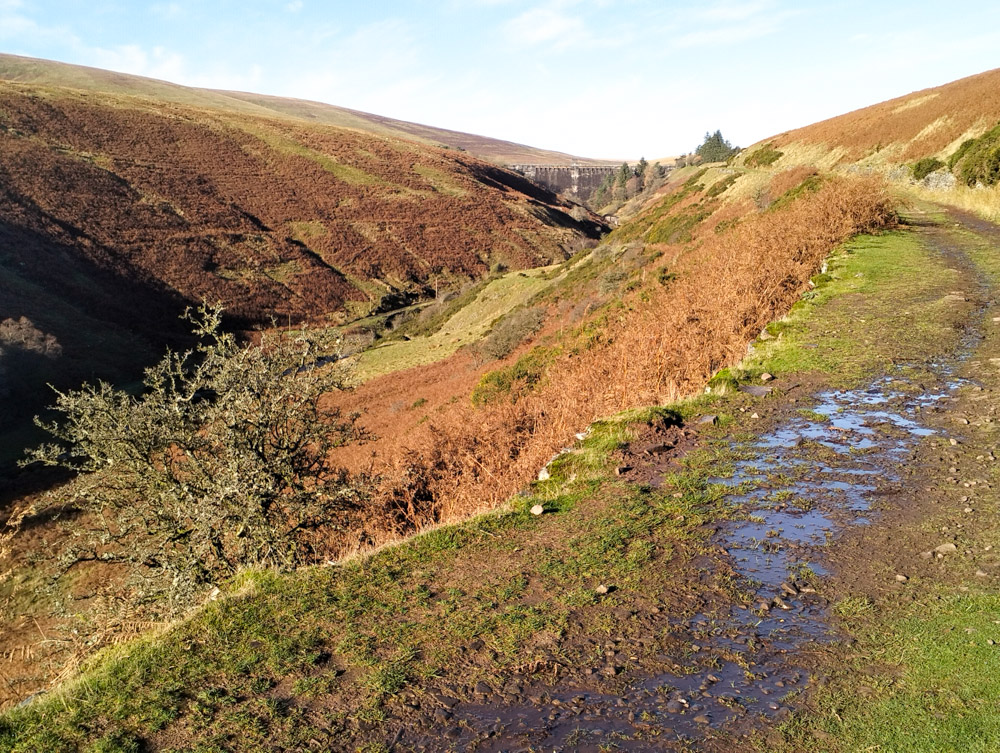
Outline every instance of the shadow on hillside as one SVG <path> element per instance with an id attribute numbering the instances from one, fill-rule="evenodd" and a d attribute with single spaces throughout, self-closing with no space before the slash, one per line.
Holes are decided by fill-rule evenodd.
<path id="1" fill-rule="evenodd" d="M 52 388 L 69 389 L 98 379 L 124 386 L 140 378 L 144 368 L 158 361 L 166 347 L 183 347 L 189 340 L 187 329 L 179 317 L 189 302 L 162 286 L 129 271 L 127 260 L 64 227 L 52 230 L 69 238 L 61 240 L 8 221 L 0 221 L 0 501 L 9 501 L 25 482 L 28 490 L 38 491 L 61 480 L 57 474 L 31 474 L 31 482 L 14 465 L 25 447 L 35 445 L 43 435 L 32 425 L 32 418 L 53 402 Z M 94 261 L 94 257 L 105 259 L 110 269 Z"/>

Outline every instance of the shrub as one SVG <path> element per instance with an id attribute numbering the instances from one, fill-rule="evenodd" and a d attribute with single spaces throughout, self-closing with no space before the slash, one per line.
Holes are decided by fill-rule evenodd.
<path id="1" fill-rule="evenodd" d="M 328 451 L 362 436 L 355 426 L 356 416 L 320 408 L 322 394 L 345 387 L 346 372 L 340 364 L 321 365 L 307 339 L 267 339 L 259 346 L 242 348 L 231 334 L 221 331 L 221 308 L 203 307 L 186 315 L 200 341 L 196 350 L 169 354 L 145 373 L 143 393 L 136 396 L 102 382 L 58 395 L 53 409 L 62 419 L 38 424 L 59 440 L 33 450 L 26 461 L 70 468 L 82 474 L 70 489 L 77 505 L 99 522 L 98 543 L 84 539 L 68 563 L 94 557 L 143 565 L 174 574 L 175 585 L 192 585 L 232 575 L 242 565 L 271 565 L 287 569 L 311 560 L 321 531 L 336 526 L 337 516 L 358 505 L 362 491 L 343 471 L 327 466 Z"/>
<path id="2" fill-rule="evenodd" d="M 490 358 L 501 359 L 513 352 L 525 339 L 540 329 L 544 319 L 544 314 L 540 309 L 530 308 L 520 308 L 512 311 L 500 319 L 494 326 L 490 333 L 479 346 L 479 350 Z"/>
<path id="3" fill-rule="evenodd" d="M 722 194 L 738 180 L 739 176 L 738 174 L 732 174 L 712 185 L 706 192 L 706 198 L 714 198 Z"/>
<path id="4" fill-rule="evenodd" d="M 515 403 L 519 396 L 534 389 L 541 381 L 549 364 L 553 361 L 558 353 L 558 349 L 539 347 L 535 347 L 508 367 L 492 371 L 485 374 L 474 389 L 471 398 L 474 405 L 481 406 L 496 402 L 507 396 Z"/>
<path id="5" fill-rule="evenodd" d="M 918 181 L 922 180 L 930 174 L 945 166 L 945 163 L 938 159 L 933 157 L 929 157 L 920 160 L 911 166 L 911 172 L 914 179 Z"/>
<path id="6" fill-rule="evenodd" d="M 996 185 L 1000 180 L 1000 124 L 976 139 L 964 142 L 949 162 L 958 173 L 957 177 L 967 185 L 974 186 L 980 183 L 987 186 Z"/>
<path id="7" fill-rule="evenodd" d="M 779 151 L 775 149 L 772 142 L 759 148 L 746 158 L 745 163 L 747 167 L 763 167 L 770 166 L 783 156 L 783 152 Z"/>

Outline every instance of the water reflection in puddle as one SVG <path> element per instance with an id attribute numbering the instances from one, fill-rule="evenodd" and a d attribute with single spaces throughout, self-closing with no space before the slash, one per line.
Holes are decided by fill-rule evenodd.
<path id="1" fill-rule="evenodd" d="M 599 751 L 611 745 L 620 750 L 646 750 L 661 733 L 679 741 L 699 737 L 705 727 L 716 727 L 748 714 L 772 715 L 783 713 L 785 699 L 808 679 L 791 658 L 810 642 L 829 640 L 831 633 L 827 602 L 814 588 L 815 581 L 828 573 L 819 560 L 824 545 L 846 527 L 871 523 L 874 496 L 899 481 L 899 468 L 920 438 L 935 433 L 919 422 L 919 412 L 948 398 L 961 383 L 955 380 L 935 393 L 912 394 L 914 387 L 898 377 L 878 380 L 865 390 L 831 391 L 817 395 L 818 404 L 743 447 L 752 459 L 735 462 L 731 476 L 711 480 L 727 488 L 730 501 L 745 514 L 739 519 L 724 523 L 713 542 L 725 550 L 751 603 L 733 607 L 724 615 L 705 615 L 672 623 L 677 632 L 694 640 L 688 672 L 650 677 L 612 694 L 564 687 L 547 689 L 542 703 L 504 704 L 461 704 L 455 708 L 455 718 L 465 731 L 458 740 L 478 751 L 566 749 Z"/>

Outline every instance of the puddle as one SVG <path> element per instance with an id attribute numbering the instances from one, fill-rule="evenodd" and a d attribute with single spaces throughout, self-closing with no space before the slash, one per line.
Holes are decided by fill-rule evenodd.
<path id="1" fill-rule="evenodd" d="M 637 681 L 619 692 L 604 693 L 564 686 L 548 687 L 511 681 L 499 698 L 485 697 L 481 703 L 456 703 L 446 711 L 448 746 L 469 751 L 645 750 L 702 738 L 706 728 L 718 728 L 742 717 L 778 717 L 789 712 L 790 697 L 810 679 L 803 668 L 795 666 L 795 656 L 807 647 L 833 639 L 828 602 L 822 597 L 823 551 L 828 542 L 849 527 L 869 524 L 878 517 L 877 498 L 901 482 L 900 470 L 919 440 L 936 432 L 921 423 L 921 413 L 947 404 L 964 381 L 955 377 L 956 368 L 978 345 L 979 333 L 970 328 L 952 362 L 929 364 L 931 389 L 906 377 L 904 368 L 857 390 L 827 391 L 816 396 L 817 404 L 741 448 L 753 458 L 734 463 L 732 476 L 711 480 L 729 489 L 730 501 L 742 511 L 742 518 L 724 523 L 712 541 L 725 550 L 751 602 L 746 606 L 734 605 L 726 615 L 702 615 L 669 623 L 676 633 L 692 641 L 684 673 L 663 674 Z"/>

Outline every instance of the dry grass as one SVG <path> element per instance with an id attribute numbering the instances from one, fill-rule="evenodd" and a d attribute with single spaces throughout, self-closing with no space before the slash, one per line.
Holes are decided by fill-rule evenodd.
<path id="1" fill-rule="evenodd" d="M 372 466 L 381 473 L 382 484 L 358 539 L 367 545 L 431 523 L 462 518 L 497 506 L 524 485 L 569 438 L 597 418 L 632 407 L 666 403 L 698 390 L 717 369 L 739 362 L 748 342 L 769 322 L 784 313 L 799 296 L 824 257 L 840 242 L 857 233 L 875 231 L 893 222 L 894 212 L 885 185 L 873 179 L 839 178 L 776 212 L 753 214 L 726 233 L 707 235 L 670 263 L 677 278 L 665 286 L 652 281 L 626 297 L 621 308 L 605 311 L 602 327 L 554 362 L 541 386 L 517 399 L 474 409 L 466 400 L 437 413 L 401 441 L 383 445 Z"/>
<path id="2" fill-rule="evenodd" d="M 933 190 L 918 184 L 909 189 L 919 198 L 952 206 L 971 212 L 989 221 L 1000 223 L 1000 186 L 989 188 L 975 188 L 961 185 L 957 185 L 953 188 L 945 190 Z"/>
<path id="3" fill-rule="evenodd" d="M 822 145 L 825 150 L 839 148 L 838 160 L 842 162 L 856 161 L 893 145 L 893 157 L 899 161 L 908 161 L 941 154 L 964 139 L 982 133 L 1000 120 L 1000 68 L 941 86 L 917 92 L 783 134 L 774 140 L 777 146 L 788 154 L 786 144 Z"/>

